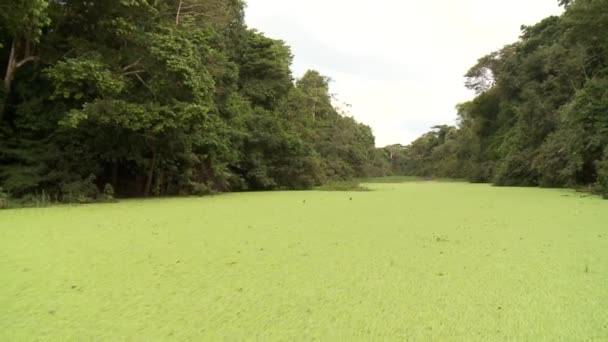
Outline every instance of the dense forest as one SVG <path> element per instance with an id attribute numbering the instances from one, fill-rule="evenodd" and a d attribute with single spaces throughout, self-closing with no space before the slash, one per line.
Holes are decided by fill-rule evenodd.
<path id="1" fill-rule="evenodd" d="M 532 26 L 523 26 L 520 40 L 484 57 L 466 73 L 466 86 L 476 92 L 477 96 L 471 101 L 458 105 L 459 120 L 456 126 L 438 126 L 408 146 L 390 146 L 386 148 L 396 173 L 421 176 L 465 178 L 473 182 L 489 182 L 503 186 L 528 186 L 584 188 L 595 191 L 608 198 L 608 0 L 585 0 L 567 1 L 563 0 L 559 3 L 566 8 L 563 15 L 550 17 Z"/>
<path id="2" fill-rule="evenodd" d="M 409 145 L 375 148 L 372 130 L 332 106 L 329 78 L 312 69 L 296 80 L 290 70 L 292 55 L 288 45 L 245 26 L 242 0 L 25 0 L 0 3 L 0 66 L 5 71 L 0 92 L 0 206 L 10 198 L 28 201 L 85 202 L 112 197 L 194 195 L 231 191 L 286 189 L 307 189 L 325 182 L 364 176 L 402 175 L 459 178 L 505 186 L 584 187 L 608 197 L 608 0 L 560 0 L 564 13 L 523 28 L 520 40 L 480 59 L 466 74 L 466 86 L 477 94 L 473 100 L 458 105 L 458 124 L 437 126 Z"/>
<path id="3" fill-rule="evenodd" d="M 244 22 L 244 3 L 240 0 L 24 0 L 1 2 L 0 7 L 0 65 L 5 69 L 0 106 L 0 196 L 29 201 L 87 202 L 106 197 L 196 195 L 227 191 L 284 189 L 306 189 L 330 180 L 382 173 L 389 164 L 375 148 L 372 131 L 333 107 L 328 78 L 314 70 L 295 80 L 290 69 L 292 54 L 286 44 L 247 27 Z"/>

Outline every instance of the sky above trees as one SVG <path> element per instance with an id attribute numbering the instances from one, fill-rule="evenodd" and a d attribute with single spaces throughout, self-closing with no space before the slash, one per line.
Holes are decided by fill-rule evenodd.
<path id="1" fill-rule="evenodd" d="M 520 34 L 519 28 L 522 24 L 531 25 L 548 16 L 562 11 L 555 0 L 437 0 L 415 1 L 391 0 L 312 0 L 306 1 L 284 0 L 249 0 L 246 15 L 248 25 L 279 39 L 283 39 L 290 45 L 295 56 L 293 68 L 295 75 L 299 77 L 308 69 L 316 69 L 332 77 L 331 91 L 337 94 L 338 105 L 345 103 L 352 105 L 348 110 L 358 120 L 373 127 L 377 146 L 398 143 L 407 144 L 437 124 L 454 123 L 457 117 L 455 105 L 470 99 L 475 95 L 465 88 L 463 75 L 482 56 L 516 40 Z"/>

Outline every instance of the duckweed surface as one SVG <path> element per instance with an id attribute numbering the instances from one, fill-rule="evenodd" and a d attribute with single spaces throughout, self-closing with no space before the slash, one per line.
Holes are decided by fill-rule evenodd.
<path id="1" fill-rule="evenodd" d="M 480 341 L 499 340 L 608 340 L 608 202 L 569 191 L 494 187 L 459 183 L 414 182 L 399 184 L 367 184 L 374 192 L 286 192 L 231 194 L 204 198 L 128 201 L 112 204 L 0 211 L 0 341 L 169 340 L 425 340 Z"/>

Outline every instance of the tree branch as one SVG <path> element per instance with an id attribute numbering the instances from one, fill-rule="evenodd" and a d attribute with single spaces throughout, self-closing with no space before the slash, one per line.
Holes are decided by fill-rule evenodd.
<path id="1" fill-rule="evenodd" d="M 213 18 L 213 16 L 208 14 L 197 12 L 185 12 L 187 13 L 182 13 L 182 16 L 190 16 L 194 17 L 201 16 L 212 18 Z"/>
<path id="2" fill-rule="evenodd" d="M 145 88 L 148 89 L 155 99 L 157 98 L 156 94 L 148 85 L 141 77 L 139 74 L 135 74 L 136 78 L 140 81 Z"/>
<path id="3" fill-rule="evenodd" d="M 145 72 L 145 70 L 136 70 L 132 71 L 126 72 L 122 74 L 124 76 L 133 74 L 137 75 L 141 73 Z"/>
<path id="4" fill-rule="evenodd" d="M 21 67 L 25 64 L 29 62 L 39 60 L 39 57 L 37 56 L 29 56 L 27 57 L 16 63 L 16 64 L 15 68 L 17 69 Z"/>
<path id="5" fill-rule="evenodd" d="M 183 6 L 181 7 L 182 11 L 183 9 L 187 9 L 199 7 L 203 7 L 205 5 L 201 4 L 194 4 L 196 5 Z"/>
<path id="6" fill-rule="evenodd" d="M 125 71 L 135 66 L 139 65 L 139 62 L 144 58 L 142 57 L 140 58 L 136 61 L 135 62 L 128 65 L 122 68 L 123 71 Z"/>
<path id="7" fill-rule="evenodd" d="M 178 26 L 179 24 L 179 20 L 181 12 L 181 9 L 183 2 L 182 0 L 179 0 L 179 3 L 177 11 L 175 25 Z"/>

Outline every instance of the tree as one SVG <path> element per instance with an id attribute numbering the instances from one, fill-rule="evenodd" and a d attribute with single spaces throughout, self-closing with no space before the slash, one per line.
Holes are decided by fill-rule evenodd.
<path id="1" fill-rule="evenodd" d="M 545 18 L 535 25 L 523 26 L 520 40 L 483 57 L 467 72 L 465 85 L 477 93 L 474 99 L 458 106 L 459 126 L 445 135 L 440 127 L 424 135 L 405 148 L 402 172 L 415 175 L 443 176 L 447 174 L 464 175 L 471 181 L 492 182 L 497 185 L 544 186 L 590 186 L 597 183 L 600 189 L 604 181 L 604 151 L 608 143 L 608 124 L 605 113 L 608 109 L 606 90 L 608 86 L 608 39 L 608 23 L 605 9 L 608 5 L 606 0 L 559 1 L 566 9 L 563 15 Z"/>
<path id="2" fill-rule="evenodd" d="M 0 5 L 0 20 L 4 29 L 8 34 L 10 41 L 9 56 L 6 64 L 3 82 L 5 99 L 0 107 L 0 123 L 5 110 L 4 106 L 11 91 L 13 81 L 17 70 L 25 65 L 38 59 L 37 50 L 37 44 L 39 43 L 43 28 L 50 24 L 51 20 L 48 14 L 48 8 L 49 4 L 47 0 L 25 0 L 21 1 L 10 1 Z"/>

